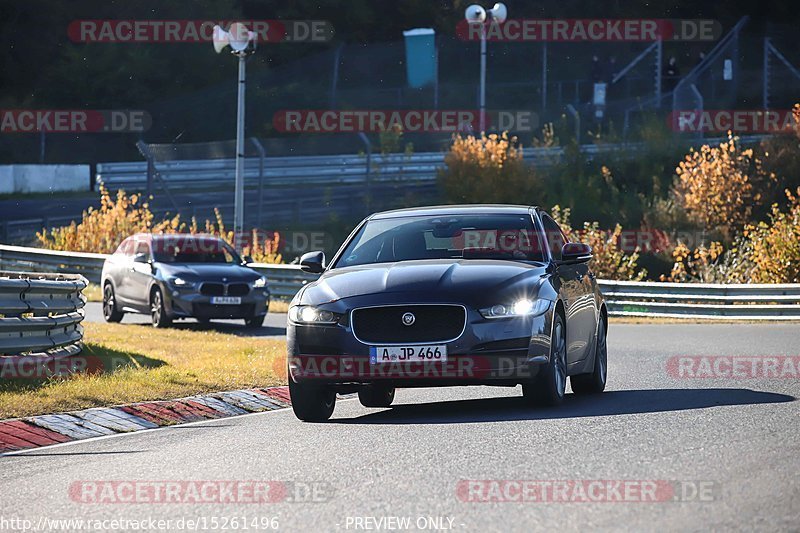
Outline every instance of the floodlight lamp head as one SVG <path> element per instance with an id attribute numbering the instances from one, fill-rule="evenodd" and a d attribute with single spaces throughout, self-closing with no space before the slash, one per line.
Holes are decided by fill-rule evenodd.
<path id="1" fill-rule="evenodd" d="M 232 49 L 236 52 L 242 52 L 249 46 L 250 41 L 254 40 L 256 36 L 254 32 L 249 31 L 245 25 L 237 22 L 232 24 L 229 29 L 229 43 Z"/>
<path id="2" fill-rule="evenodd" d="M 477 4 L 473 4 L 468 7 L 465 11 L 465 16 L 466 20 L 470 23 L 483 23 L 486 19 L 487 14 L 483 7 Z"/>
<path id="3" fill-rule="evenodd" d="M 503 23 L 507 18 L 507 9 L 505 4 L 497 2 L 488 12 L 490 19 L 499 23 Z"/>
<path id="4" fill-rule="evenodd" d="M 229 33 L 223 29 L 219 25 L 215 25 L 213 29 L 213 34 L 212 38 L 214 47 L 216 53 L 220 53 L 229 43 Z"/>
<path id="5" fill-rule="evenodd" d="M 245 25 L 237 22 L 232 24 L 227 32 L 218 25 L 214 25 L 213 38 L 213 42 L 216 53 L 220 53 L 227 45 L 231 47 L 234 53 L 239 53 L 246 50 L 251 41 L 255 41 L 256 37 L 255 32 L 249 31 Z"/>

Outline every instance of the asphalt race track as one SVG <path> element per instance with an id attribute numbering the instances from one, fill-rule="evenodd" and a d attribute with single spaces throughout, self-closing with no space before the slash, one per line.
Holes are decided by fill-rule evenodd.
<path id="1" fill-rule="evenodd" d="M 278 518 L 271 524 L 285 531 L 343 531 L 429 528 L 460 531 L 616 530 L 649 531 L 763 530 L 796 531 L 800 522 L 800 402 L 800 382 L 797 372 L 776 377 L 751 377 L 749 363 L 738 366 L 738 377 L 680 377 L 674 356 L 798 356 L 799 325 L 753 325 L 611 324 L 609 336 L 609 390 L 601 396 L 577 398 L 569 393 L 562 408 L 532 409 L 520 403 L 520 389 L 466 388 L 402 390 L 391 409 L 364 409 L 355 399 L 340 401 L 330 423 L 313 424 L 297 422 L 290 409 L 99 439 L 0 457 L 0 515 L 5 519 L 72 519 L 169 519 L 172 532 L 187 526 L 176 519 L 205 520 L 208 527 L 238 517 L 251 525 L 254 519 Z M 273 481 L 275 503 L 249 503 L 241 494 L 234 504 L 184 502 L 142 503 L 114 503 L 123 491 L 101 501 L 80 491 L 109 482 L 137 481 L 143 487 L 171 481 Z M 550 496 L 537 501 L 535 492 L 519 493 L 520 480 L 537 480 L 539 486 L 583 486 L 614 483 L 635 488 L 620 501 L 611 489 L 601 493 L 610 501 L 581 500 L 579 492 L 539 492 Z M 660 486 L 657 498 L 645 498 L 636 486 Z"/>

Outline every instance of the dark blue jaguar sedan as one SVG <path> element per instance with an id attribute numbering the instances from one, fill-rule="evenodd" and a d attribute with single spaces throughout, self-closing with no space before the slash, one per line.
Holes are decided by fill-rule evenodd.
<path id="1" fill-rule="evenodd" d="M 469 205 L 414 208 L 373 214 L 360 223 L 329 262 L 321 251 L 308 253 L 301 258 L 302 269 L 322 275 L 297 293 L 290 306 L 287 332 L 289 385 L 295 415 L 303 421 L 326 421 L 333 413 L 337 393 L 357 392 L 363 406 L 388 407 L 394 399 L 395 388 L 461 385 L 522 385 L 523 397 L 537 404 L 556 405 L 563 400 L 568 376 L 575 394 L 599 393 L 605 389 L 607 361 L 606 339 L 607 311 L 590 266 L 592 251 L 588 245 L 569 242 L 556 222 L 542 208 L 500 205 Z"/>

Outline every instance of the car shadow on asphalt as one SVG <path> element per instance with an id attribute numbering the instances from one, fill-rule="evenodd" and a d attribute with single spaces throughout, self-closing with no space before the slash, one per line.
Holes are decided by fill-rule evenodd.
<path id="1" fill-rule="evenodd" d="M 665 412 L 729 406 L 780 403 L 794 401 L 795 397 L 783 394 L 736 388 L 706 388 L 702 389 L 655 389 L 611 391 L 592 396 L 577 396 L 569 393 L 561 406 L 553 408 L 540 408 L 528 406 L 521 396 L 446 401 L 417 404 L 399 404 L 388 409 L 353 418 L 334 418 L 330 422 L 356 424 L 436 424 L 531 420 L 561 419 Z"/>

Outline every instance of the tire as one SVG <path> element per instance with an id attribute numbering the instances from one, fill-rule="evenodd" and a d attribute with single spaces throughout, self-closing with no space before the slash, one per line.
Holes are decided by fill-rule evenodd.
<path id="1" fill-rule="evenodd" d="M 114 290 L 111 283 L 106 283 L 103 288 L 103 299 L 102 303 L 103 307 L 103 315 L 106 322 L 113 323 L 118 323 L 122 320 L 124 313 L 117 310 Z"/>
<path id="2" fill-rule="evenodd" d="M 598 331 L 593 371 L 591 373 L 572 376 L 570 380 L 573 393 L 582 395 L 602 393 L 605 389 L 607 377 L 607 351 L 606 328 L 602 318 L 598 326 Z"/>
<path id="3" fill-rule="evenodd" d="M 259 328 L 263 326 L 266 316 L 267 315 L 260 315 L 258 316 L 252 316 L 245 319 L 245 325 L 249 328 Z"/>
<path id="4" fill-rule="evenodd" d="M 560 314 L 556 313 L 553 319 L 553 334 L 551 340 L 551 348 L 550 361 L 546 364 L 541 366 L 536 376 L 522 386 L 524 399 L 533 405 L 554 406 L 560 405 L 563 400 L 565 392 L 567 375 L 566 366 L 566 338 L 564 321 Z"/>
<path id="5" fill-rule="evenodd" d="M 334 410 L 336 401 L 336 395 L 334 391 L 327 386 L 311 383 L 295 383 L 293 379 L 289 376 L 289 386 L 292 408 L 296 417 L 302 421 L 311 422 L 323 422 L 328 420 L 331 416 Z"/>
<path id="6" fill-rule="evenodd" d="M 385 385 L 369 385 L 359 389 L 358 394 L 359 402 L 365 407 L 375 407 L 373 408 L 389 407 L 393 402 L 395 394 L 395 388 Z"/>
<path id="7" fill-rule="evenodd" d="M 152 293 L 150 298 L 151 320 L 153 326 L 157 328 L 165 328 L 170 326 L 172 322 L 171 318 L 167 314 L 165 309 L 163 296 L 160 289 L 156 288 Z"/>

